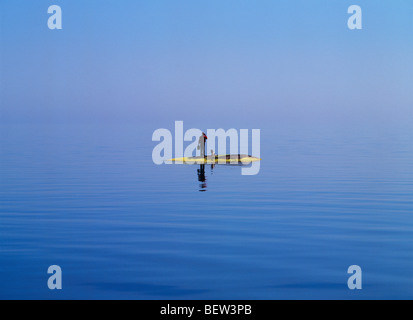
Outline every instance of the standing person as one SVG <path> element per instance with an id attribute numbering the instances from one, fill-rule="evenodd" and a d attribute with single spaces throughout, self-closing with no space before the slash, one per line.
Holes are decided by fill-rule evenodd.
<path id="1" fill-rule="evenodd" d="M 216 156 L 214 150 L 211 149 L 211 175 L 212 173 L 212 172 L 215 166 Z"/>
<path id="2" fill-rule="evenodd" d="M 215 155 L 216 157 L 214 150 L 211 149 L 211 157 L 214 161 L 215 159 Z"/>
<path id="3" fill-rule="evenodd" d="M 202 134 L 199 139 L 198 148 L 196 148 L 200 150 L 200 156 L 204 158 L 206 157 L 205 148 L 205 143 L 208 138 L 204 132 L 202 132 Z"/>

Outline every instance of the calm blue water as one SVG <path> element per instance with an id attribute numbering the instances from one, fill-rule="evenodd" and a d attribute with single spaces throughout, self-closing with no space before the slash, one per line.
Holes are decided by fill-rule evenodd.
<path id="1" fill-rule="evenodd" d="M 151 155 L 154 145 L 151 136 L 156 127 L 110 126 L 77 126 L 1 125 L 0 133 L 0 298 L 201 299 L 226 299 L 335 298 L 351 299 L 370 298 L 413 298 L 413 133 L 396 130 L 356 132 L 352 130 L 280 130 L 274 136 L 274 128 L 262 128 L 261 149 L 262 162 L 260 174 L 256 176 L 242 176 L 239 167 L 206 168 L 206 192 L 199 192 L 200 187 L 195 166 L 153 165 Z M 363 268 L 363 290 L 351 292 L 347 287 L 347 268 L 355 263 Z M 47 268 L 55 263 L 63 269 L 63 291 L 50 291 L 47 287 Z"/>

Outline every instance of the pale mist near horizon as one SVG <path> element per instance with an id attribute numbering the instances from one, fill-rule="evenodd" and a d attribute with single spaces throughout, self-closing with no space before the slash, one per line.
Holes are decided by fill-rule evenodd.
<path id="1" fill-rule="evenodd" d="M 268 126 L 352 127 L 387 128 L 409 127 L 413 119 L 412 107 L 413 101 L 413 43 L 413 5 L 408 1 L 364 1 L 360 4 L 363 11 L 363 30 L 349 30 L 347 26 L 347 8 L 355 1 L 259 1 L 231 1 L 127 1 L 121 4 L 115 1 L 71 1 L 63 4 L 63 29 L 51 31 L 47 27 L 47 1 L 1 1 L 1 93 L 0 120 L 2 124 L 21 123 L 69 124 L 74 123 L 126 123 L 156 127 L 173 126 L 174 120 L 184 120 L 190 127 L 211 128 L 258 128 Z"/>

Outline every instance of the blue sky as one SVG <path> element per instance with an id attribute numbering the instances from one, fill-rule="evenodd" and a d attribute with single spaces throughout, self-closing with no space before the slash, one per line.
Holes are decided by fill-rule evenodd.
<path id="1" fill-rule="evenodd" d="M 360 0 L 300 0 L 296 1 L 254 0 L 150 0 L 142 1 L 40 0 L 36 1 L 2 0 L 0 4 L 1 16 L 0 123 L 106 123 L 113 122 L 169 124 L 178 119 L 197 124 L 202 117 L 213 129 L 229 123 L 234 127 L 259 127 L 261 123 L 322 124 L 346 123 L 380 125 L 410 125 L 413 119 L 413 2 L 409 0 L 388 1 Z M 61 5 L 63 13 L 63 30 L 50 31 L 47 27 L 47 7 L 54 4 Z M 347 8 L 354 3 L 363 9 L 363 30 L 351 31 L 347 28 Z"/>

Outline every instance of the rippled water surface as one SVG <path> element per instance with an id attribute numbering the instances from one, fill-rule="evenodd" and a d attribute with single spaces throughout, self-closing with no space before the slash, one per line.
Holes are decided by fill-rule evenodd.
<path id="1" fill-rule="evenodd" d="M 257 176 L 242 176 L 240 166 L 205 167 L 206 181 L 204 187 L 199 184 L 196 166 L 154 165 L 151 156 L 155 143 L 150 140 L 154 129 L 118 125 L 102 126 L 68 126 L 9 125 L 0 127 L 0 298 L 207 299 L 351 298 L 413 298 L 413 133 L 408 131 L 354 132 L 350 130 L 281 130 L 274 136 L 273 128 L 261 128 L 261 170 Z M 347 267 L 356 264 L 363 268 L 363 290 L 351 292 L 347 287 Z M 63 290 L 58 292 L 47 289 L 47 267 L 57 264 L 63 269 Z"/>

